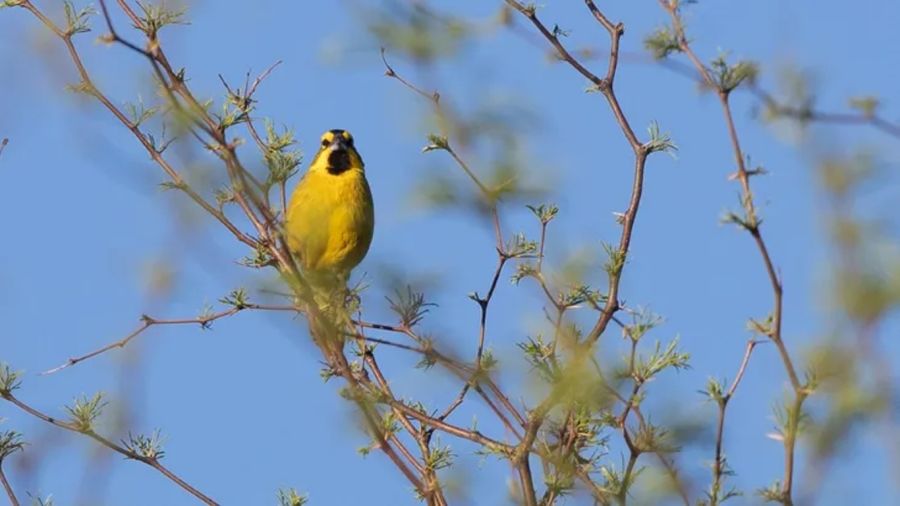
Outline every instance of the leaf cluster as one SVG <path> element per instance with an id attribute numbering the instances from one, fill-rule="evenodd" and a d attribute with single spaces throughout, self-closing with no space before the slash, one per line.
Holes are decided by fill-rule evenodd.
<path id="1" fill-rule="evenodd" d="M 436 303 L 426 302 L 424 294 L 413 290 L 411 286 L 407 286 L 405 292 L 397 289 L 393 298 L 387 296 L 385 297 L 389 304 L 391 310 L 399 316 L 402 326 L 408 328 L 412 328 L 418 324 L 425 316 L 429 312 L 431 307 L 437 307 Z"/>
<path id="2" fill-rule="evenodd" d="M 69 422 L 75 430 L 84 433 L 90 433 L 94 432 L 94 425 L 96 421 L 101 415 L 107 403 L 102 393 L 99 392 L 90 397 L 86 396 L 79 397 L 71 406 L 65 406 L 66 411 L 69 413 Z"/>

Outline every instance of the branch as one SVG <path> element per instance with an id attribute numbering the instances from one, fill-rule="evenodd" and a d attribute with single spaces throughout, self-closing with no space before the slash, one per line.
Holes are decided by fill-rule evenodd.
<path id="1" fill-rule="evenodd" d="M 713 482 L 711 492 L 713 504 L 717 504 L 719 500 L 722 484 L 723 476 L 725 472 L 725 460 L 723 454 L 724 420 L 728 403 L 733 396 L 744 375 L 753 351 L 760 342 L 752 339 L 747 342 L 744 354 L 737 373 L 726 393 L 716 398 L 719 411 L 716 434 L 715 451 L 715 458 L 713 466 Z"/>
<path id="2" fill-rule="evenodd" d="M 785 455 L 785 473 L 782 488 L 782 493 L 787 504 L 791 504 L 796 433 L 800 410 L 807 393 L 800 381 L 791 358 L 782 337 L 783 288 L 760 228 L 750 183 L 751 172 L 746 169 L 745 159 L 733 118 L 729 99 L 731 90 L 719 85 L 693 50 L 688 41 L 680 15 L 678 3 L 671 0 L 659 0 L 660 5 L 667 11 L 671 19 L 680 50 L 685 53 L 705 82 L 716 91 L 722 108 L 737 168 L 736 177 L 741 187 L 741 201 L 744 207 L 745 217 L 741 224 L 752 236 L 762 259 L 773 295 L 773 305 L 772 324 L 765 329 L 765 333 L 777 347 L 795 395 L 793 406 L 795 415 L 792 423 L 784 437 Z"/>
<path id="3" fill-rule="evenodd" d="M 134 26 L 146 33 L 148 50 L 144 50 L 121 38 L 115 30 L 108 12 L 105 0 L 99 0 L 110 34 L 108 40 L 118 42 L 146 57 L 163 85 L 169 102 L 179 111 L 186 115 L 192 122 L 212 139 L 212 145 L 198 138 L 205 146 L 211 149 L 224 163 L 232 186 L 240 191 L 234 191 L 235 201 L 259 235 L 259 242 L 250 246 L 262 246 L 276 258 L 283 273 L 303 287 L 304 283 L 283 240 L 279 243 L 280 225 L 268 202 L 268 195 L 260 196 L 252 185 L 260 189 L 261 185 L 243 165 L 237 154 L 238 142 L 227 141 L 226 132 L 228 127 L 215 120 L 190 90 L 185 79 L 183 72 L 174 70 L 156 36 L 156 32 L 146 30 L 140 18 L 125 0 L 117 0 L 118 7 L 131 19 Z M 176 95 L 186 102 L 187 110 L 182 106 Z M 268 71 L 258 79 L 259 83 L 268 75 Z M 243 98 L 248 101 L 252 101 L 252 94 Z M 252 88 L 247 88 L 248 94 Z"/>
<path id="4" fill-rule="evenodd" d="M 68 34 L 62 30 L 28 0 L 23 0 L 17 5 L 31 12 L 37 18 L 63 42 L 85 88 L 93 96 L 120 122 L 135 136 L 154 161 L 160 166 L 170 179 L 172 185 L 187 194 L 194 202 L 228 229 L 239 241 L 254 248 L 258 245 L 256 241 L 242 232 L 220 211 L 189 186 L 178 172 L 167 161 L 144 133 L 140 131 L 139 126 L 128 119 L 126 115 L 107 98 L 93 82 L 72 40 L 72 34 Z M 102 1 L 100 5 L 106 7 Z"/>
<path id="5" fill-rule="evenodd" d="M 900 124 L 888 120 L 874 111 L 870 112 L 848 113 L 826 111 L 808 108 L 799 108 L 780 102 L 770 93 L 752 83 L 747 88 L 750 94 L 759 100 L 771 111 L 777 115 L 790 118 L 799 121 L 806 121 L 853 126 L 869 126 L 896 139 L 900 139 Z"/>
<path id="6" fill-rule="evenodd" d="M 217 502 L 210 498 L 188 483 L 161 464 L 158 457 L 148 457 L 132 451 L 101 436 L 92 430 L 83 430 L 71 423 L 59 420 L 43 413 L 33 408 L 20 400 L 9 391 L 2 393 L 2 398 L 9 402 L 28 414 L 55 426 L 66 430 L 87 436 L 103 446 L 132 460 L 138 461 L 151 467 L 189 493 L 209 506 L 218 506 Z"/>
<path id="7" fill-rule="evenodd" d="M 364 371 L 360 374 L 356 374 L 343 353 L 343 335 L 329 335 L 329 328 L 336 329 L 335 322 L 329 322 L 326 317 L 314 305 L 310 307 L 309 322 L 310 333 L 315 341 L 322 351 L 328 363 L 347 383 L 349 391 L 349 399 L 355 402 L 359 408 L 375 442 L 377 447 L 386 455 L 422 497 L 428 497 L 428 490 L 419 477 L 407 464 L 392 446 L 391 435 L 385 433 L 381 425 L 382 420 L 381 415 L 372 403 L 373 399 L 367 396 L 366 389 L 372 389 L 371 382 L 366 376 Z"/>
<path id="8" fill-rule="evenodd" d="M 298 311 L 294 306 L 272 306 L 253 304 L 238 304 L 230 309 L 206 315 L 202 315 L 194 318 L 170 319 L 158 319 L 145 314 L 140 317 L 141 324 L 132 332 L 121 339 L 113 342 L 93 351 L 80 356 L 70 358 L 63 364 L 41 373 L 41 375 L 49 375 L 117 348 L 123 348 L 130 342 L 151 327 L 159 325 L 187 325 L 196 324 L 205 329 L 214 321 L 232 316 L 245 310 Z"/>
<path id="9" fill-rule="evenodd" d="M 476 301 L 479 305 L 481 312 L 478 342 L 475 360 L 475 376 L 480 375 L 482 367 L 482 361 L 486 332 L 488 308 L 504 266 L 508 258 L 501 252 L 499 256 L 498 264 L 493 276 L 487 295 L 483 298 L 476 297 Z M 471 381 L 466 381 L 464 385 L 453 402 L 445 409 L 439 418 L 446 419 L 462 403 L 471 386 Z"/>
<path id="10" fill-rule="evenodd" d="M 16 497 L 14 492 L 3 471 L 2 468 L 3 459 L 0 459 L 0 480 L 7 495 L 10 502 L 10 506 L 20 506 L 20 504 Z"/>
<path id="11" fill-rule="evenodd" d="M 569 52 L 564 46 L 556 35 L 545 26 L 538 18 L 536 14 L 536 8 L 532 5 L 526 6 L 515 0 L 506 0 L 506 3 L 515 9 L 521 14 L 530 20 L 543 36 L 553 47 L 556 51 L 559 57 L 592 83 L 599 89 L 603 89 L 608 88 L 611 84 L 610 82 L 600 78 L 589 70 L 574 57 Z"/>
<path id="12" fill-rule="evenodd" d="M 852 112 L 839 112 L 816 109 L 807 106 L 801 107 L 794 106 L 780 101 L 772 93 L 761 87 L 755 82 L 749 82 L 736 90 L 744 90 L 760 102 L 770 111 L 776 115 L 802 122 L 814 122 L 850 126 L 868 126 L 896 139 L 900 139 L 900 123 L 888 119 L 874 111 Z M 623 57 L 627 57 L 631 61 L 658 65 L 674 73 L 690 79 L 709 89 L 704 77 L 695 70 L 694 66 L 667 58 L 659 59 L 653 58 L 641 53 L 623 53 Z"/>
<path id="13" fill-rule="evenodd" d="M 474 382 L 482 381 L 482 376 L 486 376 L 482 370 L 482 360 L 486 334 L 488 308 L 505 265 L 509 258 L 505 249 L 500 221 L 497 196 L 478 177 L 465 161 L 450 144 L 445 132 L 442 142 L 434 148 L 446 151 L 477 188 L 489 206 L 492 217 L 498 260 L 498 264 L 493 276 L 486 296 L 474 298 L 481 310 L 478 342 L 474 366 L 475 370 L 471 378 L 467 378 L 461 390 L 439 418 L 446 419 L 461 405 Z M 418 95 L 426 99 L 431 103 L 439 117 L 447 119 L 448 115 L 440 101 L 441 96 L 438 92 L 428 93 L 400 75 L 389 63 L 386 58 L 386 50 L 382 48 L 381 55 L 387 77 L 393 78 Z M 517 410 L 494 382 L 488 378 L 488 387 L 497 397 L 502 406 L 524 427 L 525 421 Z M 517 434 L 516 429 L 499 407 L 493 403 L 484 391 L 476 384 L 475 389 L 513 434 Z"/>
<path id="14" fill-rule="evenodd" d="M 525 455 L 520 461 L 515 464 L 515 467 L 518 473 L 524 496 L 524 506 L 538 506 L 533 479 L 529 461 L 529 456 Z"/>
<path id="15" fill-rule="evenodd" d="M 489 449 L 508 454 L 512 452 L 513 448 L 507 444 L 483 435 L 479 431 L 467 429 L 451 424 L 432 416 L 430 416 L 399 401 L 395 400 L 387 400 L 388 404 L 392 407 L 397 409 L 406 415 L 434 428 L 460 438 L 468 440 L 479 444 Z"/>
<path id="16" fill-rule="evenodd" d="M 601 78 L 589 70 L 568 51 L 554 32 L 550 31 L 538 17 L 533 6 L 526 6 L 515 0 L 505 0 L 508 4 L 528 19 L 555 50 L 560 58 L 593 84 L 596 90 L 603 94 L 625 138 L 634 154 L 633 182 L 628 206 L 622 217 L 622 229 L 615 255 L 617 260 L 609 271 L 607 300 L 596 323 L 585 337 L 582 343 L 586 353 L 597 342 L 615 316 L 620 307 L 618 295 L 623 268 L 629 252 L 633 231 L 642 196 L 646 160 L 651 150 L 638 139 L 618 101 L 614 87 L 619 58 L 619 45 L 625 26 L 621 23 L 613 24 L 591 0 L 585 0 L 585 4 L 590 13 L 606 31 L 610 40 L 610 54 L 605 78 Z M 550 406 L 546 405 L 550 397 L 531 414 L 523 447 L 527 451 L 537 432 Z M 550 299 L 555 300 L 541 278 L 543 288 Z M 627 430 L 624 434 L 628 443 Z M 588 484 L 593 482 L 587 477 Z"/>
<path id="17" fill-rule="evenodd" d="M 425 431 L 416 429 L 407 417 L 403 416 L 401 410 L 391 407 L 394 413 L 404 428 L 415 441 L 419 447 L 423 460 L 426 465 L 422 465 L 409 451 L 394 433 L 390 434 L 391 439 L 422 476 L 425 482 L 426 498 L 429 505 L 446 505 L 446 499 L 437 477 L 435 469 L 426 466 L 432 453 L 428 443 L 430 438 Z M 363 357 L 376 379 L 377 385 L 381 394 L 395 400 L 397 398 L 392 391 L 378 364 L 373 351 L 360 341 L 365 339 L 360 331 L 358 344 Z"/>
<path id="18" fill-rule="evenodd" d="M 611 41 L 611 56 L 606 78 L 601 79 L 589 71 L 572 56 L 564 47 L 557 36 L 552 33 L 537 16 L 534 9 L 523 5 L 515 0 L 506 0 L 507 3 L 528 18 L 556 50 L 559 56 L 577 71 L 590 80 L 605 97 L 619 125 L 635 156 L 632 189 L 628 207 L 622 218 L 622 230 L 616 254 L 623 260 L 610 274 L 608 283 L 607 300 L 600 318 L 585 338 L 585 344 L 590 345 L 597 341 L 619 309 L 618 292 L 624 263 L 629 250 L 634 226 L 642 195 L 645 164 L 649 151 L 646 146 L 639 141 L 620 105 L 614 90 L 614 80 L 618 63 L 619 41 L 624 33 L 624 27 L 621 23 L 612 25 L 591 0 L 585 0 L 586 6 L 608 33 Z"/>
<path id="19" fill-rule="evenodd" d="M 592 362 L 604 389 L 617 400 L 625 406 L 630 406 L 629 410 L 637 418 L 639 425 L 642 429 L 648 425 L 642 413 L 639 405 L 634 404 L 634 394 L 627 399 L 621 395 L 618 391 L 609 384 L 604 375 L 596 358 L 592 358 Z M 669 476 L 680 498 L 685 506 L 690 506 L 692 503 L 690 499 L 687 486 L 679 475 L 675 463 L 664 453 L 654 449 L 653 452 L 657 457 Z M 620 427 L 627 442 L 631 440 L 627 433 L 627 427 L 623 422 Z"/>
<path id="20" fill-rule="evenodd" d="M 415 347 L 371 337 L 364 337 L 366 340 L 421 354 L 426 358 L 434 360 L 441 364 L 463 381 L 470 382 L 477 378 L 478 382 L 472 387 L 497 416 L 511 434 L 520 437 L 515 425 L 492 399 L 480 384 L 484 384 L 506 411 L 510 413 L 520 427 L 524 427 L 526 422 L 522 416 L 492 378 L 482 370 L 478 375 L 475 369 L 467 364 L 446 355 L 434 348 L 432 344 L 419 336 L 411 329 L 407 327 L 353 320 L 353 324 L 366 328 L 370 328 L 407 335 L 422 347 Z"/>

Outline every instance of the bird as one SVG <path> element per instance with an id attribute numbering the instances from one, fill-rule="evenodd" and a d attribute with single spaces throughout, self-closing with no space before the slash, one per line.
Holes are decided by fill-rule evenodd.
<path id="1" fill-rule="evenodd" d="M 373 236 L 375 223 L 373 198 L 366 176 L 364 163 L 354 144 L 354 137 L 347 130 L 334 129 L 326 131 L 321 137 L 319 148 L 308 169 L 295 188 L 286 209 L 284 229 L 288 249 L 298 262 L 311 284 L 321 286 L 327 283 L 346 283 L 352 269 L 360 263 L 368 252 Z"/>

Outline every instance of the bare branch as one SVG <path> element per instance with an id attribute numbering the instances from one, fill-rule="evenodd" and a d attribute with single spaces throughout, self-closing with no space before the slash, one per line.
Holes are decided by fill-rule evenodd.
<path id="1" fill-rule="evenodd" d="M 157 457 L 148 457 L 135 452 L 101 436 L 92 430 L 84 430 L 71 423 L 59 420 L 43 413 L 25 403 L 9 392 L 4 392 L 2 398 L 26 413 L 43 421 L 60 428 L 87 436 L 103 446 L 132 460 L 138 461 L 153 468 L 161 474 L 204 503 L 210 506 L 219 506 L 216 502 L 182 479 L 166 467 L 162 465 Z"/>
<path id="2" fill-rule="evenodd" d="M 707 85 L 716 90 L 723 112 L 737 170 L 736 177 L 741 187 L 741 201 L 746 215 L 741 224 L 752 236 L 762 259 L 773 295 L 773 309 L 771 326 L 767 329 L 766 334 L 776 346 L 793 389 L 795 398 L 793 405 L 795 415 L 791 419 L 793 423 L 784 438 L 785 456 L 785 471 L 782 492 L 787 503 L 791 503 L 797 422 L 799 423 L 799 413 L 807 393 L 800 381 L 791 358 L 782 337 L 783 288 L 761 231 L 750 183 L 751 174 L 746 167 L 745 160 L 731 110 L 730 99 L 731 90 L 719 85 L 689 44 L 679 10 L 679 4 L 670 0 L 659 0 L 660 5 L 667 11 L 672 21 L 676 37 L 681 51 L 685 53 Z"/>
<path id="3" fill-rule="evenodd" d="M 42 376 L 52 374 L 117 348 L 123 348 L 149 328 L 158 325 L 199 325 L 203 328 L 208 328 L 211 323 L 217 320 L 229 317 L 246 310 L 298 311 L 294 306 L 270 306 L 254 304 L 247 304 L 243 305 L 236 305 L 229 309 L 192 318 L 170 319 L 159 319 L 143 314 L 140 319 L 141 323 L 134 331 L 122 338 L 86 354 L 69 358 L 65 363 L 41 373 Z"/>
<path id="4" fill-rule="evenodd" d="M 21 506 L 15 494 L 2 469 L 2 465 L 3 459 L 0 459 L 0 484 L 2 484 L 5 491 L 10 502 L 10 506 Z"/>

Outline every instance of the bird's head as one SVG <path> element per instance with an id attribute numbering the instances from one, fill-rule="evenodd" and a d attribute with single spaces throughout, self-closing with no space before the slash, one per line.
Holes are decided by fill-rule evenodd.
<path id="1" fill-rule="evenodd" d="M 312 168 L 323 168 L 331 174 L 336 175 L 343 173 L 350 169 L 357 168 L 362 170 L 364 166 L 361 158 L 354 145 L 354 140 L 351 134 L 345 130 L 334 129 L 324 132 L 321 138 L 319 150 L 312 164 Z"/>

